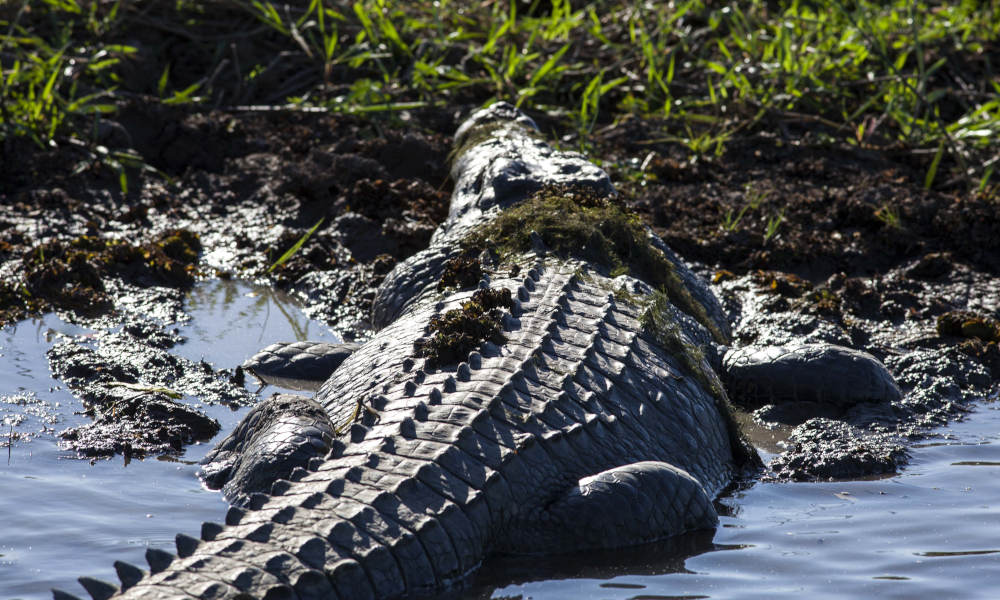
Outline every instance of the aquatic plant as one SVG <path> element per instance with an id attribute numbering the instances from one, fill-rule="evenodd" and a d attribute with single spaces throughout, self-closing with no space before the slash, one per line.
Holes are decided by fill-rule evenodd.
<path id="1" fill-rule="evenodd" d="M 513 306 L 510 290 L 503 288 L 477 290 L 460 308 L 451 310 L 431 318 L 427 326 L 428 336 L 417 340 L 414 345 L 416 356 L 426 358 L 427 368 L 435 368 L 441 365 L 459 362 L 465 360 L 469 353 L 487 340 L 500 345 L 507 341 L 501 329 L 502 308 L 509 308 Z"/>

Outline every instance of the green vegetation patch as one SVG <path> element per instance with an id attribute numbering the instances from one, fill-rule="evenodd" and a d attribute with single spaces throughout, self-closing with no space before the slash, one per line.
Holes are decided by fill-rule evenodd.
<path id="1" fill-rule="evenodd" d="M 629 210 L 620 198 L 600 195 L 587 187 L 547 186 L 523 202 L 502 212 L 497 218 L 468 237 L 464 242 L 466 247 L 477 248 L 493 247 L 502 255 L 515 255 L 532 249 L 532 233 L 537 233 L 549 249 L 562 256 L 572 256 L 605 267 L 612 276 L 629 273 L 666 292 L 673 303 L 704 325 L 720 343 L 725 343 L 725 337 L 709 317 L 705 308 L 693 298 L 677 274 L 673 265 L 662 252 L 650 243 L 648 233 L 639 216 Z"/>
<path id="2" fill-rule="evenodd" d="M 464 248 L 458 255 L 448 260 L 445 264 L 444 271 L 436 288 L 440 291 L 450 287 L 461 289 L 477 285 L 482 278 L 483 274 L 482 265 L 479 258 L 479 251 L 474 248 Z"/>
<path id="3" fill-rule="evenodd" d="M 669 297 L 666 293 L 659 291 L 654 293 L 646 305 L 640 320 L 643 326 L 670 355 L 679 360 L 695 378 L 703 389 L 711 394 L 719 411 L 725 422 L 736 467 L 740 469 L 754 469 L 762 466 L 759 456 L 735 419 L 734 410 L 717 375 L 711 370 L 701 349 L 686 339 L 682 333 L 679 324 L 670 317 Z"/>
<path id="4" fill-rule="evenodd" d="M 428 337 L 418 340 L 415 344 L 415 356 L 426 358 L 428 368 L 435 368 L 441 365 L 460 362 L 466 358 L 470 352 L 487 340 L 499 344 L 505 343 L 506 339 L 501 330 L 501 308 L 509 308 L 513 306 L 510 290 L 505 288 L 477 290 L 459 309 L 449 310 L 443 314 L 432 317 L 428 326 Z"/>
<path id="5" fill-rule="evenodd" d="M 971 311 L 951 311 L 940 315 L 937 319 L 937 332 L 941 335 L 946 335 L 969 338 L 976 338 L 984 342 L 995 342 L 1000 343 L 1000 321 L 990 317 L 981 315 Z"/>
<path id="6" fill-rule="evenodd" d="M 669 3 L 534 1 L 485 2 L 360 0 L 303 2 L 180 0 L 175 2 L 49 0 L 0 3 L 0 136 L 31 139 L 40 147 L 74 138 L 89 147 L 98 160 L 117 170 L 129 154 L 95 143 L 92 133 L 102 121 L 113 121 L 124 102 L 137 98 L 165 105 L 306 107 L 378 118 L 407 111 L 508 100 L 559 122 L 582 148 L 593 128 L 633 117 L 644 119 L 652 138 L 682 144 L 693 155 L 708 158 L 723 151 L 727 141 L 753 132 L 772 134 L 781 125 L 782 136 L 907 151 L 926 168 L 923 184 L 929 188 L 956 178 L 971 188 L 992 186 L 994 141 L 1000 132 L 1000 102 L 995 75 L 995 48 L 1000 35 L 1000 12 L 975 2 L 837 1 L 717 2 L 685 0 Z M 774 236 L 781 219 L 773 219 L 768 230 Z"/>
<path id="7" fill-rule="evenodd" d="M 5 322 L 53 309 L 65 309 L 90 314 L 110 309 L 113 303 L 106 293 L 104 277 L 115 274 L 139 285 L 161 285 L 185 287 L 193 283 L 201 244 L 197 235 L 186 230 L 174 230 L 163 233 L 148 243 L 138 246 L 126 242 L 84 235 L 67 242 L 55 241 L 42 243 L 25 253 L 21 259 L 26 281 L 20 286 L 2 285 L 0 295 L 6 309 L 0 316 Z"/>

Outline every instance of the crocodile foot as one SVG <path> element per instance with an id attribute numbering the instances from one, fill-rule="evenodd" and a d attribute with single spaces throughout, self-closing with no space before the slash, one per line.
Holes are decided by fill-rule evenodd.
<path id="1" fill-rule="evenodd" d="M 730 350 L 722 357 L 720 372 L 732 402 L 752 411 L 768 404 L 767 420 L 793 424 L 797 424 L 814 417 L 835 417 L 861 402 L 885 403 L 897 401 L 903 396 L 894 379 L 882 363 L 870 354 L 849 348 L 830 344 L 804 344 L 796 346 L 749 346 Z"/>
<path id="2" fill-rule="evenodd" d="M 242 368 L 248 371 L 264 383 L 299 390 L 316 390 L 359 345 L 355 343 L 343 343 L 335 344 L 311 341 L 300 341 L 296 342 L 280 342 L 267 346 L 243 363 Z"/>

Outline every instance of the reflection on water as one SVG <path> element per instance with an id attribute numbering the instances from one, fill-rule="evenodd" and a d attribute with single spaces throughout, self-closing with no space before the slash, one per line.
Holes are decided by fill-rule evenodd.
<path id="1" fill-rule="evenodd" d="M 189 342 L 176 348 L 177 353 L 192 360 L 204 359 L 219 367 L 231 368 L 241 363 L 262 347 L 278 341 L 307 340 L 334 342 L 341 341 L 329 329 L 304 317 L 292 298 L 282 292 L 261 286 L 252 286 L 240 281 L 215 280 L 197 285 L 189 295 L 185 306 L 192 319 L 178 328 L 180 332 Z"/>
<path id="2" fill-rule="evenodd" d="M 699 532 L 657 544 L 615 551 L 547 557 L 502 557 L 490 560 L 464 591 L 452 593 L 450 599 L 520 598 L 624 600 L 682 598 L 991 598 L 1000 575 L 1000 547 L 997 543 L 1000 500 L 1000 410 L 986 402 L 965 420 L 946 429 L 948 436 L 913 447 L 911 464 L 897 477 L 868 481 L 804 484 L 753 484 L 719 500 L 721 525 L 715 532 Z M 9 462 L 0 453 L 0 510 L 5 517 L 0 542 L 0 600 L 50 598 L 50 586 L 84 594 L 74 579 L 81 574 L 114 581 L 113 561 L 121 559 L 141 565 L 147 545 L 172 550 L 175 533 L 198 534 L 202 520 L 222 521 L 226 507 L 218 494 L 203 489 L 195 478 L 196 464 L 212 444 L 191 446 L 180 459 L 133 461 L 126 469 L 120 459 L 94 463 L 68 458 L 55 445 L 54 431 L 83 422 L 80 403 L 49 377 L 44 352 L 59 335 L 84 336 L 90 332 L 50 316 L 0 331 L 0 419 L 9 419 L 3 429 L 38 435 L 33 442 L 14 441 Z M 178 328 L 189 341 L 173 350 L 195 360 L 203 357 L 219 367 L 236 366 L 260 347 L 275 341 L 305 338 L 336 341 L 325 329 L 305 319 L 288 299 L 242 283 L 220 281 L 199 285 L 190 295 L 191 320 Z M 222 407 L 207 407 L 227 432 L 242 415 Z M 771 445 L 782 433 L 761 432 L 761 443 Z"/>
<path id="3" fill-rule="evenodd" d="M 144 554 L 148 546 L 172 550 L 176 533 L 198 534 L 202 521 L 223 521 L 227 505 L 216 492 L 203 489 L 196 477 L 197 461 L 211 448 L 212 443 L 190 446 L 183 456 L 134 460 L 126 467 L 120 457 L 91 464 L 57 449 L 55 432 L 85 422 L 81 403 L 50 377 L 44 352 L 61 336 L 86 336 L 92 332 L 49 315 L 0 330 L 0 420 L 4 446 L 10 437 L 14 443 L 0 454 L 0 514 L 4 515 L 0 547 L 0 600 L 51 598 L 50 588 L 59 587 L 87 597 L 75 579 L 82 574 L 116 582 L 112 563 L 120 559 L 145 567 Z M 220 368 L 238 365 L 260 347 L 281 340 L 308 339 L 338 341 L 326 328 L 305 318 L 288 297 L 241 282 L 215 281 L 196 285 L 187 304 L 192 318 L 177 328 L 187 341 L 171 350 L 193 360 L 204 358 Z M 221 407 L 206 407 L 205 411 L 222 423 L 222 436 L 229 431 L 244 413 Z"/>
<path id="4" fill-rule="evenodd" d="M 649 546 L 622 554 L 617 574 L 607 566 L 589 567 L 584 560 L 575 574 L 557 568 L 552 575 L 510 572 L 514 584 L 503 583 L 508 565 L 490 560 L 474 586 L 458 598 L 606 599 L 697 598 L 996 598 L 996 582 L 1000 580 L 1000 560 L 997 539 L 1000 521 L 1000 411 L 995 403 L 984 403 L 964 421 L 947 427 L 948 440 L 914 447 L 909 466 L 897 477 L 870 481 L 823 483 L 758 483 L 721 499 L 720 526 L 705 546 L 691 544 L 684 548 Z M 576 559 L 571 554 L 560 560 L 572 564 Z"/>

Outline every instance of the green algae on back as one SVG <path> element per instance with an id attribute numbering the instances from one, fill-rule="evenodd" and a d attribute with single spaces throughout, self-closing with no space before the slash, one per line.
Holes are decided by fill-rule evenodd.
<path id="1" fill-rule="evenodd" d="M 640 320 L 645 330 L 650 333 L 660 346 L 680 361 L 699 383 L 713 398 L 720 414 L 725 421 L 731 447 L 737 469 L 753 470 L 762 466 L 761 459 L 744 433 L 735 417 L 735 409 L 729 399 L 718 376 L 709 366 L 703 351 L 684 337 L 677 322 L 671 318 L 668 295 L 662 291 L 655 291 L 647 301 Z"/>
<path id="2" fill-rule="evenodd" d="M 445 264 L 443 272 L 437 286 L 438 292 L 450 287 L 461 289 L 477 285 L 482 278 L 483 272 L 477 249 L 473 248 L 464 248 L 459 254 L 448 260 Z"/>
<path id="3" fill-rule="evenodd" d="M 513 306 L 510 290 L 505 288 L 477 290 L 470 299 L 463 303 L 461 308 L 450 310 L 441 315 L 436 315 L 430 319 L 428 326 L 428 336 L 414 342 L 415 356 L 426 358 L 427 367 L 435 368 L 441 365 L 463 361 L 469 353 L 486 341 L 502 344 L 507 341 L 501 330 L 501 308 L 509 308 Z"/>
<path id="4" fill-rule="evenodd" d="M 650 242 L 648 231 L 639 216 L 627 208 L 620 197 L 602 195 L 589 188 L 566 186 L 546 186 L 524 201 L 503 211 L 496 218 L 467 237 L 462 244 L 467 248 L 492 248 L 508 256 L 532 250 L 532 233 L 539 235 L 549 250 L 564 256 L 572 256 L 603 266 L 611 276 L 629 273 L 666 292 L 672 302 L 707 328 L 718 342 L 727 343 L 726 337 L 709 317 L 706 309 L 694 299 L 678 275 L 672 262 Z"/>

